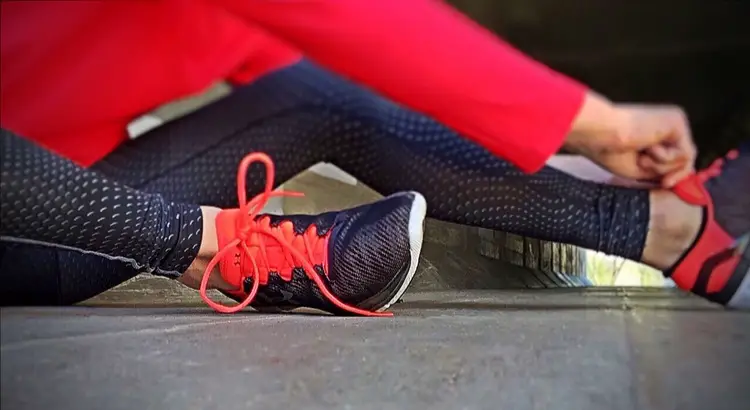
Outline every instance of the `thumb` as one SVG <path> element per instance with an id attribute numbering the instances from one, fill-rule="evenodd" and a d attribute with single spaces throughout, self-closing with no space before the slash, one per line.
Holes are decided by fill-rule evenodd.
<path id="1" fill-rule="evenodd" d="M 658 162 L 663 163 L 670 163 L 678 160 L 681 154 L 679 150 L 678 150 L 673 147 L 669 147 L 662 144 L 656 144 L 646 149 L 646 153 Z"/>

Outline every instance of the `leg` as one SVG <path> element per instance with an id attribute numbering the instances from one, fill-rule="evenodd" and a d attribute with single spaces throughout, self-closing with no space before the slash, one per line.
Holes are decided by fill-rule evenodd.
<path id="1" fill-rule="evenodd" d="M 422 226 L 426 207 L 423 197 L 416 193 L 401 193 L 372 204 L 336 213 L 290 217 L 266 216 L 248 217 L 248 209 L 219 210 L 165 201 L 159 194 L 148 194 L 109 180 L 100 174 L 83 169 L 3 129 L 0 140 L 2 151 L 0 166 L 0 272 L 5 285 L 0 292 L 0 304 L 69 304 L 88 298 L 142 271 L 174 277 L 197 270 L 203 278 L 200 284 L 203 298 L 208 301 L 205 293 L 207 276 L 202 272 L 217 273 L 207 259 L 230 258 L 222 266 L 223 277 L 231 279 L 231 285 L 221 290 L 242 294 L 244 285 L 263 284 L 261 306 L 276 306 L 280 303 L 320 308 L 329 311 L 379 315 L 402 295 L 414 275 L 422 240 Z M 249 304 L 256 292 L 252 292 L 246 299 Z M 217 255 L 219 243 L 224 250 Z"/>
<path id="2" fill-rule="evenodd" d="M 609 186 L 576 179 L 549 167 L 534 175 L 525 174 L 427 117 L 403 109 L 308 63 L 302 63 L 266 77 L 254 84 L 238 90 L 227 98 L 129 143 L 96 166 L 102 172 L 146 191 L 161 193 L 173 200 L 203 203 L 224 207 L 235 206 L 234 179 L 236 164 L 247 151 L 262 151 L 274 158 L 278 168 L 277 184 L 320 161 L 332 162 L 383 194 L 413 189 L 424 194 L 429 204 L 429 216 L 447 221 L 491 228 L 549 240 L 569 243 L 637 260 L 642 258 L 645 244 L 660 241 L 647 240 L 647 233 L 661 225 L 650 214 L 661 215 L 662 196 L 643 190 Z M 249 191 L 260 192 L 263 174 L 259 169 L 251 172 Z"/>
<path id="3" fill-rule="evenodd" d="M 422 191 L 432 203 L 431 216 L 452 222 L 467 223 L 581 246 L 645 262 L 662 269 L 669 267 L 688 249 L 701 227 L 702 209 L 683 202 L 670 192 L 609 186 L 580 180 L 548 167 L 536 175 L 526 175 L 428 118 L 406 110 L 306 63 L 267 76 L 257 83 L 239 90 L 230 97 L 128 145 L 98 165 L 103 172 L 130 180 L 130 184 L 180 200 L 190 199 L 222 206 L 234 205 L 234 166 L 246 151 L 263 151 L 278 159 L 278 183 L 317 162 L 329 160 L 384 194 L 407 189 Z M 257 169 L 251 175 L 250 193 L 257 193 L 261 189 L 262 173 Z M 138 161 L 150 155 L 162 160 L 155 161 Z M 134 167 L 140 172 L 134 173 L 122 165 Z"/>
<path id="4" fill-rule="evenodd" d="M 139 271 L 128 264 L 94 255 L 36 245 L 0 242 L 0 274 L 4 284 L 0 292 L 0 305 L 67 305 L 74 304 L 95 296 L 124 282 L 137 275 Z"/>
<path id="5" fill-rule="evenodd" d="M 174 277 L 187 269 L 197 254 L 201 242 L 202 214 L 197 206 L 172 203 L 157 195 L 143 193 L 108 180 L 99 174 L 84 169 L 2 129 L 0 172 L 0 271 L 4 285 L 0 294 L 0 302 L 4 304 L 64 304 L 73 303 L 94 295 L 131 277 L 141 271 L 149 271 Z"/>

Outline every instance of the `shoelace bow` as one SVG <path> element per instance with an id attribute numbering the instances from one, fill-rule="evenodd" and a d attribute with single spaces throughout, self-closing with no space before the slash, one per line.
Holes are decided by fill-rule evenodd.
<path id="1" fill-rule="evenodd" d="M 304 242 L 307 255 L 293 246 L 289 241 L 268 224 L 256 221 L 256 217 L 271 197 L 303 197 L 303 193 L 288 191 L 273 191 L 275 170 L 273 162 L 269 156 L 263 153 L 251 153 L 244 157 L 239 166 L 237 176 L 237 189 L 241 221 L 237 237 L 220 250 L 211 260 L 204 271 L 200 287 L 200 294 L 205 303 L 220 313 L 232 313 L 240 311 L 252 303 L 261 284 L 267 283 L 269 272 L 265 248 L 264 237 L 272 240 L 280 246 L 284 253 L 286 261 L 294 261 L 302 267 L 309 279 L 313 280 L 323 296 L 340 309 L 362 316 L 393 316 L 391 312 L 372 312 L 351 306 L 341 301 L 330 291 L 314 269 L 310 242 L 305 238 Z M 252 263 L 253 271 L 243 279 L 251 278 L 253 284 L 250 292 L 242 302 L 234 306 L 227 306 L 211 300 L 207 294 L 208 281 L 211 273 L 224 256 L 239 246 Z M 248 167 L 255 162 L 260 162 L 266 166 L 266 182 L 264 192 L 247 201 L 246 178 Z M 251 251 L 251 247 L 257 247 L 265 269 L 259 269 L 256 257 Z M 248 244 L 252 234 L 257 234 L 257 244 Z"/>

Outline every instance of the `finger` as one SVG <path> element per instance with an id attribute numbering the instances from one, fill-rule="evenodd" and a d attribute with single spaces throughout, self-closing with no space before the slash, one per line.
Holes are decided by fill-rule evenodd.
<path id="1" fill-rule="evenodd" d="M 657 188 L 661 185 L 658 183 L 653 181 L 653 179 L 633 179 L 621 177 L 616 175 L 611 177 L 606 183 L 611 185 L 622 186 L 622 187 L 635 188 L 648 189 Z"/>
<path id="2" fill-rule="evenodd" d="M 681 150 L 674 147 L 655 146 L 646 150 L 644 153 L 654 160 L 657 165 L 656 170 L 659 172 L 666 172 L 670 174 L 675 172 L 679 172 L 683 174 L 688 174 L 692 171 L 694 171 L 693 166 L 695 159 L 695 151 L 691 144 L 685 149 Z"/>
<path id="3" fill-rule="evenodd" d="M 694 166 L 697 156 L 697 149 L 692 139 L 688 137 L 687 138 L 681 139 L 678 148 L 683 160 L 688 166 L 690 171 L 694 171 Z"/>
<path id="4" fill-rule="evenodd" d="M 651 169 L 646 168 L 638 166 L 636 171 L 629 172 L 625 175 L 617 175 L 617 176 L 635 181 L 639 183 L 647 183 L 661 185 L 662 176 L 658 173 Z"/>
<path id="5" fill-rule="evenodd" d="M 691 171 L 697 157 L 697 149 L 693 140 L 690 124 L 687 115 L 684 110 L 680 109 L 673 110 L 675 125 L 673 142 L 674 140 L 674 147 L 686 163 L 689 164 Z"/>
<path id="6" fill-rule="evenodd" d="M 660 175 L 656 178 L 660 181 L 660 185 L 665 188 L 671 188 L 693 172 L 693 167 L 686 159 L 679 159 L 670 163 L 666 164 L 659 163 L 653 160 L 651 156 L 645 155 L 639 159 L 639 166 L 640 166 Z"/>
<path id="7" fill-rule="evenodd" d="M 660 145 L 666 148 L 675 148 L 686 153 L 691 151 L 692 138 L 686 112 L 678 106 L 653 106 L 644 106 L 631 112 L 629 140 L 626 145 L 638 149 L 645 149 Z M 654 155 L 667 154 L 665 150 Z"/>
<path id="8" fill-rule="evenodd" d="M 619 139 L 616 145 L 621 150 L 644 150 L 656 145 L 663 144 L 670 135 L 672 126 L 665 116 L 664 110 L 653 106 L 645 107 L 629 107 L 620 105 L 625 119 L 621 121 L 625 124 L 622 133 L 618 135 Z"/>
<path id="9" fill-rule="evenodd" d="M 681 154 L 678 150 L 673 147 L 662 145 L 664 144 L 657 144 L 647 149 L 646 152 L 648 154 L 657 162 L 664 163 L 669 163 L 676 160 Z"/>
<path id="10" fill-rule="evenodd" d="M 686 178 L 694 172 L 692 167 L 685 167 L 680 169 L 665 176 L 662 180 L 662 187 L 669 189 L 673 188 L 677 184 L 681 181 Z"/>
<path id="11" fill-rule="evenodd" d="M 654 174 L 660 179 L 667 175 L 677 171 L 684 167 L 684 161 L 673 161 L 666 163 L 658 162 L 648 154 L 643 154 L 638 159 L 638 165 L 641 169 L 646 170 Z"/>

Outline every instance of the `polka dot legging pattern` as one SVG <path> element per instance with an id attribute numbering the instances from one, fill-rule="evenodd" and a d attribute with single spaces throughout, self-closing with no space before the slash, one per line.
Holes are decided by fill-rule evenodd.
<path id="1" fill-rule="evenodd" d="M 98 173 L 80 168 L 71 162 L 5 130 L 0 130 L 0 275 L 3 285 L 0 289 L 0 303 L 58 303 L 78 301 L 94 295 L 106 289 L 102 284 L 119 283 L 142 270 L 176 278 L 192 262 L 200 246 L 202 220 L 199 207 L 166 201 L 161 195 L 145 193 L 111 180 Z"/>
<path id="2" fill-rule="evenodd" d="M 433 120 L 408 110 L 306 62 L 303 62 L 267 76 L 252 85 L 240 88 L 227 98 L 125 145 L 97 165 L 95 169 L 138 189 L 163 195 L 173 201 L 236 207 L 235 171 L 239 161 L 248 151 L 264 151 L 273 157 L 277 170 L 277 185 L 316 163 L 327 160 L 384 195 L 403 190 L 418 190 L 428 199 L 429 216 L 446 221 L 495 229 L 548 240 L 569 243 L 637 260 L 642 252 L 648 226 L 649 206 L 647 191 L 603 185 L 580 180 L 551 168 L 546 168 L 533 175 L 528 175 Z M 251 194 L 259 192 L 264 182 L 262 167 L 256 167 L 249 177 Z"/>
<path id="3" fill-rule="evenodd" d="M 263 151 L 272 156 L 277 168 L 277 185 L 320 161 L 333 163 L 377 191 L 386 194 L 402 190 L 417 190 L 427 198 L 429 216 L 446 221 L 500 230 L 547 240 L 569 243 L 632 259 L 640 258 L 648 228 L 649 206 L 647 191 L 602 185 L 576 179 L 549 167 L 533 175 L 528 175 L 433 120 L 403 108 L 308 62 L 302 62 L 266 76 L 253 84 L 236 89 L 230 96 L 123 145 L 92 168 L 110 178 L 146 194 L 158 195 L 171 202 L 236 207 L 235 178 L 236 166 L 243 155 L 251 151 Z M 252 168 L 248 179 L 250 195 L 259 192 L 264 181 L 262 167 Z"/>

